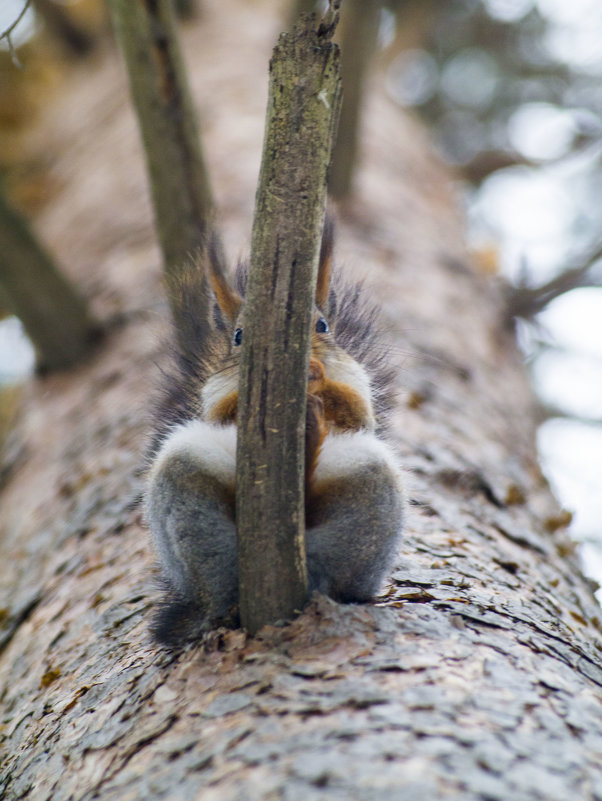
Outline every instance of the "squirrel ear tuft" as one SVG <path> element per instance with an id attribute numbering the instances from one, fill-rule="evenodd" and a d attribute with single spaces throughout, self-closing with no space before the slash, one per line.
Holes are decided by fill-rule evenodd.
<path id="1" fill-rule="evenodd" d="M 209 281 L 217 301 L 220 310 L 230 322 L 234 323 L 239 313 L 242 303 L 242 299 L 232 288 L 226 278 L 221 247 L 217 234 L 213 230 L 208 238 L 203 255 L 203 261 L 207 270 Z"/>
<path id="2" fill-rule="evenodd" d="M 334 216 L 328 212 L 325 218 L 320 251 L 317 282 L 316 286 L 315 299 L 316 304 L 321 310 L 326 311 L 326 306 L 329 295 L 334 239 Z"/>

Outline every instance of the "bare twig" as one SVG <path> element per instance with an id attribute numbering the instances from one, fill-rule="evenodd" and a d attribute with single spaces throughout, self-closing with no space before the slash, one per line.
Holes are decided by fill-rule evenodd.
<path id="1" fill-rule="evenodd" d="M 32 0 L 25 0 L 25 3 L 21 11 L 15 20 L 10 26 L 0 33 L 0 41 L 5 38 L 9 41 L 9 48 L 12 48 L 10 41 L 11 34 L 16 28 L 24 16 L 28 9 L 31 4 Z"/>
<path id="2" fill-rule="evenodd" d="M 593 265 L 602 258 L 602 243 L 598 243 L 589 254 L 582 258 L 579 265 L 565 270 L 547 282 L 537 287 L 529 287 L 523 283 L 516 287 L 508 287 L 506 298 L 505 321 L 510 324 L 516 316 L 530 321 L 547 306 L 552 300 L 573 289 L 581 287 L 595 287 L 602 286 L 602 275 L 593 275 Z"/>
<path id="3" fill-rule="evenodd" d="M 597 427 L 602 427 L 602 417 L 591 417 L 587 415 L 576 414 L 570 410 L 564 409 L 556 405 L 548 404 L 542 404 L 540 401 L 538 410 L 539 414 L 539 418 L 538 422 L 541 423 L 551 419 L 562 419 Z"/>
<path id="4" fill-rule="evenodd" d="M 25 15 L 28 9 L 31 4 L 32 0 L 25 0 L 25 3 L 21 11 L 13 23 L 0 34 L 0 41 L 6 39 L 10 56 L 13 63 L 18 69 L 23 69 L 23 65 L 19 59 L 12 40 L 12 34 Z"/>

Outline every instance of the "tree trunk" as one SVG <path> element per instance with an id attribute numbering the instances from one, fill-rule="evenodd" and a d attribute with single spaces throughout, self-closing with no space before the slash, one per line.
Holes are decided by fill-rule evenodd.
<path id="1" fill-rule="evenodd" d="M 270 62 L 270 85 L 262 159 L 255 209 L 249 274 L 244 313 L 245 323 L 241 357 L 237 449 L 236 499 L 240 611 L 242 626 L 253 634 L 265 624 L 288 619 L 307 602 L 307 573 L 305 557 L 305 442 L 307 379 L 310 355 L 310 337 L 320 246 L 326 203 L 326 183 L 340 106 L 339 48 L 330 42 L 334 26 L 322 35 L 315 17 L 307 15 L 290 32 L 281 35 Z"/>
<path id="2" fill-rule="evenodd" d="M 120 311 L 122 321 L 93 361 L 74 372 L 32 381 L 3 479 L 0 583 L 4 648 L 0 660 L 2 763 L 0 793 L 5 799 L 164 799 L 320 799 L 590 801 L 602 799 L 599 761 L 602 750 L 600 612 L 562 528 L 563 517 L 539 472 L 534 451 L 534 404 L 518 352 L 502 325 L 503 295 L 489 277 L 476 274 L 463 249 L 461 227 L 446 179 L 420 129 L 393 108 L 376 84 L 369 86 L 362 160 L 352 216 L 339 224 L 339 262 L 363 268 L 386 317 L 399 376 L 399 401 L 391 432 L 407 471 L 408 510 L 404 544 L 387 589 L 379 603 L 347 607 L 319 597 L 291 626 L 265 628 L 252 640 L 239 631 L 222 631 L 176 658 L 152 646 L 147 631 L 150 604 L 155 600 L 149 542 L 135 500 L 140 495 L 149 388 L 161 353 L 156 344 L 167 304 L 159 299 L 160 275 L 135 128 L 115 66 L 109 61 L 79 74 L 43 124 L 39 146 L 62 180 L 37 223 L 61 262 L 66 252 L 77 254 L 83 280 L 93 282 L 97 313 Z M 265 105 L 263 87 L 280 4 L 206 1 L 202 24 L 184 34 L 202 104 L 214 104 L 213 124 L 205 140 L 223 203 L 226 240 L 239 247 L 249 226 Z"/>

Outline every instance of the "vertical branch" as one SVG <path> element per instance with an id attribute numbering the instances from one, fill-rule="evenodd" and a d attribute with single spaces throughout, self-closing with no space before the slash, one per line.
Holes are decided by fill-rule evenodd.
<path id="1" fill-rule="evenodd" d="M 36 350 L 38 369 L 49 370 L 65 368 L 73 364 L 85 355 L 99 331 L 98 327 L 88 314 L 84 301 L 60 272 L 36 239 L 25 219 L 9 206 L 2 192 L 0 192 L 0 294 L 5 304 L 21 321 Z"/>
<path id="2" fill-rule="evenodd" d="M 172 0 L 109 0 L 115 27 L 125 58 L 133 102 L 136 110 L 145 150 L 158 232 L 168 284 L 174 281 L 181 267 L 202 242 L 213 205 L 211 190 L 201 148 L 196 120 L 176 33 Z M 203 315 L 205 310 L 199 309 L 199 315 Z"/>
<path id="3" fill-rule="evenodd" d="M 241 621 L 252 634 L 266 623 L 288 618 L 305 604 L 307 592 L 304 533 L 304 444 L 310 336 L 319 247 L 326 200 L 326 180 L 340 103 L 339 50 L 330 40 L 337 20 L 331 18 L 316 31 L 313 17 L 304 16 L 290 33 L 281 35 L 270 62 L 270 85 L 263 152 L 253 227 L 250 273 L 243 322 L 244 329 L 240 372 L 236 496 Z"/>
<path id="4" fill-rule="evenodd" d="M 350 196 L 352 188 L 353 176 L 357 158 L 362 101 L 365 79 L 376 44 L 381 0 L 347 0 L 342 15 L 340 36 L 342 56 L 342 78 L 344 97 L 329 182 L 329 190 L 332 197 L 341 200 Z"/>

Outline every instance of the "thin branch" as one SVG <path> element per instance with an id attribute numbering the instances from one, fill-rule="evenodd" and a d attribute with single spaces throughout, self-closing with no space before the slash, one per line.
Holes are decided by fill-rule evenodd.
<path id="1" fill-rule="evenodd" d="M 602 427 L 602 417 L 592 417 L 585 415 L 576 414 L 568 410 L 553 404 L 547 404 L 540 401 L 538 405 L 538 423 L 542 423 L 551 419 L 561 419 L 597 427 Z"/>
<path id="2" fill-rule="evenodd" d="M 10 56 L 14 66 L 21 70 L 23 69 L 23 64 L 19 59 L 12 40 L 12 33 L 16 28 L 26 13 L 32 1 L 33 0 L 26 0 L 25 5 L 15 21 L 6 29 L 0 34 L 0 41 L 6 39 Z"/>
<path id="3" fill-rule="evenodd" d="M 332 197 L 338 200 L 346 200 L 351 194 L 354 174 L 358 158 L 360 125 L 365 83 L 376 47 L 381 0 L 347 0 L 342 14 L 340 39 L 342 54 L 342 79 L 344 95 L 340 122 L 329 179 L 329 191 Z"/>
<path id="4" fill-rule="evenodd" d="M 16 67 L 20 70 L 24 70 L 24 65 L 19 59 L 10 34 L 9 33 L 6 37 L 8 48 L 12 63 Z"/>
<path id="5" fill-rule="evenodd" d="M 163 254 L 164 268 L 169 289 L 177 287 L 181 271 L 189 262 L 190 258 L 203 244 L 213 208 L 213 200 L 198 130 L 197 116 L 189 89 L 187 77 L 179 44 L 172 0 L 147 0 L 143 2 L 127 0 L 109 0 L 115 28 L 125 58 L 132 98 L 136 111 L 144 147 L 152 194 L 158 238 Z M 178 322 L 176 328 L 181 334 L 181 345 L 186 353 L 189 346 L 185 333 L 188 323 L 181 318 L 179 305 L 172 301 L 172 310 Z M 198 308 L 199 317 L 205 317 L 207 309 Z M 170 290 L 170 302 L 178 293 Z"/>
<path id="6" fill-rule="evenodd" d="M 506 294 L 505 322 L 510 325 L 512 320 L 517 317 L 530 321 L 552 301 L 561 295 L 576 288 L 602 286 L 602 275 L 596 276 L 591 274 L 594 264 L 602 258 L 602 243 L 598 243 L 587 256 L 580 260 L 582 263 L 575 267 L 566 269 L 546 283 L 536 287 L 528 287 L 524 283 L 514 287 L 509 287 Z"/>
<path id="7" fill-rule="evenodd" d="M 13 49 L 10 40 L 11 35 L 18 25 L 24 16 L 28 9 L 31 4 L 32 0 L 25 0 L 25 4 L 23 8 L 14 22 L 6 29 L 0 33 L 0 41 L 5 38 L 8 40 L 9 45 L 9 49 Z"/>

